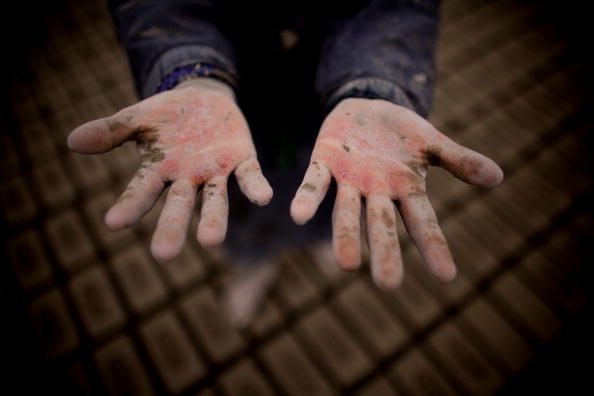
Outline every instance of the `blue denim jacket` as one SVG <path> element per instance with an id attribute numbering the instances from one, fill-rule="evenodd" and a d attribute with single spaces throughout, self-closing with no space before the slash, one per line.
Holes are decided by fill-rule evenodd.
<path id="1" fill-rule="evenodd" d="M 409 108 L 424 116 L 428 114 L 432 99 L 432 89 L 435 75 L 434 62 L 434 48 L 438 26 L 439 0 L 308 1 L 282 3 L 283 11 L 275 1 L 248 2 L 223 0 L 135 0 L 123 1 L 111 0 L 110 6 L 120 38 L 126 50 L 140 97 L 152 96 L 163 79 L 177 68 L 195 63 L 208 63 L 241 77 L 241 63 L 259 62 L 253 55 L 261 44 L 259 37 L 249 35 L 262 24 L 271 23 L 282 29 L 283 22 L 291 24 L 290 14 L 298 15 L 291 25 L 299 31 L 309 25 L 309 32 L 315 32 L 318 40 L 315 81 L 315 90 L 322 104 L 329 110 L 342 99 L 348 97 L 381 98 Z"/>

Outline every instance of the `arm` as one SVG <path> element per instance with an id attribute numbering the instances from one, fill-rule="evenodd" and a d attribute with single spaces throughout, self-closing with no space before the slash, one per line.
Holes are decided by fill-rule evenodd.
<path id="1" fill-rule="evenodd" d="M 110 116 L 89 122 L 76 128 L 68 137 L 68 145 L 74 151 L 86 154 L 104 153 L 129 140 L 135 140 L 140 154 L 140 166 L 126 189 L 105 216 L 105 222 L 111 229 L 119 229 L 133 224 L 148 211 L 165 188 L 169 185 L 169 191 L 152 240 L 151 249 L 153 256 L 160 260 L 168 260 L 176 256 L 183 246 L 195 203 L 199 195 L 200 217 L 196 238 L 203 246 L 212 246 L 222 242 L 226 234 L 228 209 L 227 182 L 229 175 L 233 172 L 243 193 L 255 204 L 266 205 L 272 196 L 272 190 L 262 174 L 247 122 L 236 103 L 232 85 L 232 47 L 210 19 L 205 17 L 210 10 L 205 9 L 202 17 L 186 17 L 185 12 L 190 12 L 181 1 L 131 1 L 115 7 L 115 13 L 138 87 L 145 99 Z M 207 75 L 214 69 L 217 74 L 209 78 L 200 78 L 194 71 L 196 62 L 208 64 Z"/>
<path id="2" fill-rule="evenodd" d="M 170 0 L 166 1 L 152 0 L 135 0 L 129 1 L 111 0 L 109 4 L 119 38 L 126 52 L 139 94 L 143 99 L 156 93 L 162 81 L 179 68 L 200 63 L 212 65 L 222 72 L 220 78 L 236 90 L 236 54 L 231 37 L 227 33 L 228 11 L 215 0 L 207 1 Z"/>
<path id="3" fill-rule="evenodd" d="M 333 246 L 338 265 L 345 270 L 354 270 L 360 265 L 361 221 L 361 201 L 365 202 L 366 227 L 371 256 L 372 277 L 379 288 L 388 289 L 398 286 L 402 280 L 403 272 L 399 243 L 396 231 L 396 209 L 400 212 L 407 230 L 419 250 L 428 269 L 439 281 L 446 282 L 455 278 L 456 269 L 448 246 L 426 194 L 425 178 L 428 165 L 441 166 L 463 181 L 482 186 L 493 186 L 502 181 L 503 173 L 493 161 L 480 154 L 459 145 L 438 131 L 420 115 L 427 115 L 431 98 L 430 84 L 433 80 L 433 49 L 437 20 L 437 5 L 421 6 L 411 1 L 389 1 L 377 0 L 370 3 L 356 14 L 339 22 L 323 47 L 317 85 L 320 93 L 331 110 L 322 125 L 311 158 L 310 165 L 291 205 L 291 214 L 296 223 L 303 224 L 313 216 L 326 193 L 332 177 L 336 180 L 338 186 L 333 215 Z"/>
<path id="4" fill-rule="evenodd" d="M 435 78 L 434 50 L 439 20 L 439 0 L 416 1 L 408 0 L 372 0 L 354 13 L 338 20 L 325 22 L 323 30 L 324 38 L 322 45 L 316 81 L 316 90 L 329 111 L 342 99 L 351 97 L 374 99 L 383 99 L 408 108 L 423 116 L 427 115 L 431 106 L 433 85 Z"/>

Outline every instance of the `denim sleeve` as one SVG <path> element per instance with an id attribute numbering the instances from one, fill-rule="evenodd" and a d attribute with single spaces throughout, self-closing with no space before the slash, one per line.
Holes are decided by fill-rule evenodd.
<path id="1" fill-rule="evenodd" d="M 411 109 L 424 117 L 428 115 L 431 106 L 435 76 L 434 51 L 439 19 L 439 0 L 372 0 L 352 15 L 328 23 L 322 44 L 319 64 L 316 79 L 316 89 L 328 111 L 344 98 L 353 97 L 376 99 L 384 99 Z"/>
<path id="2" fill-rule="evenodd" d="M 163 78 L 178 68 L 198 63 L 208 63 L 232 75 L 236 75 L 236 54 L 230 38 L 224 34 L 226 21 L 224 7 L 215 0 L 132 0 L 126 1 L 110 0 L 109 4 L 119 38 L 127 54 L 137 91 L 142 99 L 155 94 Z"/>

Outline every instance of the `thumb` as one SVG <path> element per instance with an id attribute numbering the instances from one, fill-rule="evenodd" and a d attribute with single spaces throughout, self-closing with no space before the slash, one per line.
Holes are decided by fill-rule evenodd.
<path id="1" fill-rule="evenodd" d="M 479 153 L 460 145 L 444 135 L 440 133 L 439 143 L 435 145 L 430 146 L 427 153 L 430 164 L 440 166 L 462 181 L 475 185 L 486 187 L 491 187 L 499 184 L 503 179 L 504 175 L 502 170 L 494 161 Z"/>
<path id="2" fill-rule="evenodd" d="M 129 140 L 132 136 L 140 130 L 138 112 L 134 105 L 122 110 L 115 114 L 109 117 L 102 118 L 88 122 L 78 127 L 68 135 L 67 143 L 70 149 L 76 152 L 87 154 L 94 154 L 107 152 Z"/>

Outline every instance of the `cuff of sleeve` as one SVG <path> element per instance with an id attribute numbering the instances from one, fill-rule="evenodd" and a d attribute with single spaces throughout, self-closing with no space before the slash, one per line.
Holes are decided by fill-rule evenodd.
<path id="1" fill-rule="evenodd" d="M 379 99 L 386 100 L 398 105 L 406 107 L 418 113 L 418 111 L 412 103 L 405 91 L 397 85 L 390 81 L 377 78 L 360 78 L 345 83 L 329 95 L 326 100 L 326 112 L 330 112 L 341 100 L 348 98 L 356 98 Z"/>
<path id="2" fill-rule="evenodd" d="M 152 66 L 149 72 L 141 93 L 143 98 L 151 96 L 158 92 L 158 90 L 165 78 L 175 71 L 186 66 L 198 64 L 202 63 L 211 65 L 221 70 L 237 79 L 237 74 L 232 62 L 211 47 L 199 45 L 187 45 L 172 48 L 162 53 Z M 238 87 L 229 80 L 229 84 L 236 92 Z"/>

